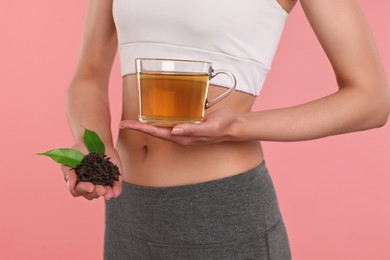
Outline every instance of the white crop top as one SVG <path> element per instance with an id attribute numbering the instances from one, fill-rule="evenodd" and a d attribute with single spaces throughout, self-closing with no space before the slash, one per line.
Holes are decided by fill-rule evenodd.
<path id="1" fill-rule="evenodd" d="M 164 58 L 208 61 L 213 63 L 213 68 L 227 70 L 235 75 L 237 82 L 236 89 L 257 96 L 260 92 L 274 57 L 288 15 L 276 0 L 199 0 L 195 1 L 175 0 L 158 1 L 154 0 L 113 0 L 113 13 L 118 36 L 120 64 L 122 76 L 135 73 L 135 58 Z M 229 79 L 222 77 L 215 77 L 211 83 L 217 85 L 227 87 L 231 84 Z"/>

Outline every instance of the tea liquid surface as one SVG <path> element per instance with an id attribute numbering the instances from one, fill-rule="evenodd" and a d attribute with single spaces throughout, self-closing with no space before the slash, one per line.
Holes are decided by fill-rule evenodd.
<path id="1" fill-rule="evenodd" d="M 139 78 L 140 84 L 139 88 L 140 102 L 140 121 L 161 125 L 172 125 L 183 122 L 199 122 L 203 119 L 206 99 L 209 81 L 209 75 L 206 73 L 182 73 L 178 74 L 168 73 L 140 73 Z"/>

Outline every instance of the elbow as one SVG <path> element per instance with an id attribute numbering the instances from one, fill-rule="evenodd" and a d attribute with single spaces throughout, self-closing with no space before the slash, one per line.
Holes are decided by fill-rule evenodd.
<path id="1" fill-rule="evenodd" d="M 386 125 L 388 121 L 390 113 L 390 91 L 386 84 L 386 89 L 385 87 L 383 93 L 380 94 L 379 97 L 374 100 L 373 101 L 375 109 L 374 110 L 372 114 L 375 119 L 373 123 L 373 128 L 378 128 L 382 127 Z"/>
<path id="2" fill-rule="evenodd" d="M 389 115 L 389 113 L 386 114 L 388 115 L 385 115 L 379 118 L 378 119 L 376 123 L 377 124 L 372 127 L 374 128 L 379 128 L 383 127 L 387 124 Z"/>
<path id="3" fill-rule="evenodd" d="M 388 122 L 389 117 L 390 113 L 390 90 L 388 85 L 386 81 L 384 83 L 383 81 L 378 84 L 374 85 L 370 88 L 360 88 L 361 91 L 354 92 L 361 98 L 357 99 L 360 104 L 355 107 L 354 112 L 359 118 L 356 126 L 358 131 L 371 129 L 384 127 Z"/>
<path id="4" fill-rule="evenodd" d="M 379 116 L 377 123 L 376 129 L 384 126 L 387 124 L 390 113 L 390 98 L 389 100 L 385 106 L 384 105 L 380 112 L 381 116 Z"/>

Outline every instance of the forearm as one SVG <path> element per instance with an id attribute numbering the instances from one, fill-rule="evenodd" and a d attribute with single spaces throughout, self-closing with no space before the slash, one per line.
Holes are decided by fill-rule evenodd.
<path id="1" fill-rule="evenodd" d="M 110 116 L 108 92 L 108 85 L 112 66 L 117 48 L 117 38 L 115 26 L 112 14 L 112 1 L 90 1 L 86 18 L 80 55 L 76 71 L 67 93 L 67 114 L 69 122 L 74 138 L 76 142 L 82 142 L 85 128 L 92 130 L 98 134 L 106 145 L 113 145 L 112 136 L 110 126 Z"/>
<path id="2" fill-rule="evenodd" d="M 73 136 L 76 142 L 82 142 L 83 138 L 83 133 L 85 128 L 92 130 L 98 133 L 106 145 L 113 145 L 111 130 L 110 123 L 111 125 L 111 120 L 107 87 L 97 86 L 100 84 L 109 84 L 107 83 L 102 83 L 92 79 L 75 79 L 71 84 L 68 90 L 67 97 L 67 113 L 68 119 Z"/>
<path id="3" fill-rule="evenodd" d="M 344 88 L 333 94 L 325 97 L 308 103 L 292 107 L 265 111 L 261 111 L 237 115 L 237 119 L 232 126 L 233 134 L 237 139 L 252 140 L 279 141 L 296 141 L 316 139 L 328 136 L 369 129 L 384 125 L 387 119 L 389 111 L 389 96 L 387 88 L 383 93 L 374 92 L 367 90 L 358 90 L 351 88 Z"/>

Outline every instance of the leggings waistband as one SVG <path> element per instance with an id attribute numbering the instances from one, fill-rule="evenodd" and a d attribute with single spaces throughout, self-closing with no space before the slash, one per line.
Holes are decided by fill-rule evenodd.
<path id="1" fill-rule="evenodd" d="M 239 188 L 246 187 L 256 176 L 260 176 L 268 174 L 268 171 L 265 164 L 265 160 L 257 166 L 245 172 L 223 178 L 200 183 L 181 185 L 177 186 L 161 187 L 154 187 L 142 186 L 125 182 L 123 182 L 123 190 L 126 195 L 137 196 L 144 198 L 179 197 L 184 198 L 190 196 L 197 195 L 200 193 L 204 195 L 208 193 L 215 193 L 216 189 L 222 189 L 226 192 L 235 191 Z"/>

